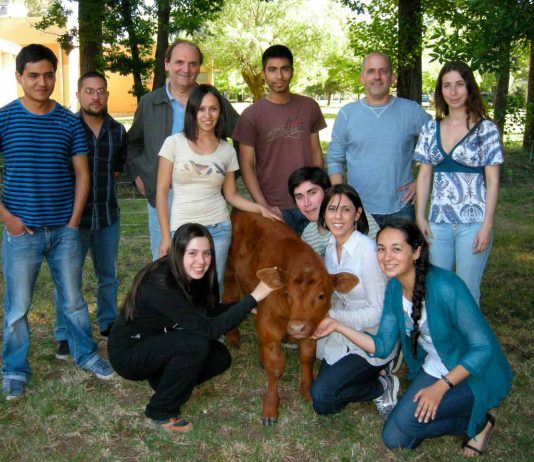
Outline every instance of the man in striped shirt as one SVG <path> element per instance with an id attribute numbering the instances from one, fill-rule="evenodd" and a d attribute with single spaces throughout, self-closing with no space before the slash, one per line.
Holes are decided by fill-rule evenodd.
<path id="1" fill-rule="evenodd" d="M 2 369 L 3 379 L 2 391 L 7 400 L 21 398 L 31 373 L 28 357 L 30 345 L 30 333 L 27 316 L 31 304 L 34 287 L 43 258 L 46 257 L 52 278 L 57 288 L 59 308 L 65 317 L 69 346 L 76 364 L 103 379 L 110 379 L 114 374 L 111 365 L 97 355 L 97 346 L 92 338 L 87 306 L 80 291 L 81 247 L 78 227 L 89 190 L 89 174 L 85 134 L 79 120 L 69 111 L 50 98 L 54 89 L 57 58 L 51 50 L 41 45 L 31 44 L 21 49 L 16 59 L 16 77 L 25 95 L 0 109 L 0 151 L 4 159 L 3 195 L 0 204 L 0 218 L 4 224 L 3 237 L 4 310 L 3 359 Z"/>
<path id="2" fill-rule="evenodd" d="M 127 138 L 124 126 L 112 118 L 107 111 L 108 94 L 106 77 L 99 72 L 91 71 L 79 77 L 77 97 L 80 104 L 80 111 L 76 114 L 81 120 L 88 143 L 89 153 L 90 187 L 88 199 L 82 214 L 80 226 L 80 234 L 82 246 L 82 261 L 90 250 L 97 281 L 96 319 L 101 335 L 107 337 L 117 316 L 117 299 L 118 283 L 116 271 L 116 262 L 120 237 L 119 210 L 115 186 L 115 179 L 123 170 L 127 152 Z M 57 359 L 69 359 L 70 353 L 66 332 L 66 328 L 63 315 L 56 304 L 57 316 L 55 336 L 58 343 L 55 355 Z"/>

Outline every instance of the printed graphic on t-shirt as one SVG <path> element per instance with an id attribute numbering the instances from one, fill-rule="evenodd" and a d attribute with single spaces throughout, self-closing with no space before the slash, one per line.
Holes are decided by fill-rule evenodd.
<path id="1" fill-rule="evenodd" d="M 189 162 L 185 162 L 178 166 L 178 171 L 183 172 L 195 173 L 198 176 L 222 175 L 224 177 L 226 173 L 224 166 L 221 166 L 218 162 L 213 162 L 209 164 L 201 164 L 190 160 Z"/>
<path id="2" fill-rule="evenodd" d="M 279 125 L 281 126 L 273 127 L 267 134 L 267 142 L 272 142 L 280 138 L 286 138 L 299 139 L 301 134 L 305 131 L 304 128 L 304 123 L 297 114 L 296 116 L 291 116 L 284 122 Z"/>

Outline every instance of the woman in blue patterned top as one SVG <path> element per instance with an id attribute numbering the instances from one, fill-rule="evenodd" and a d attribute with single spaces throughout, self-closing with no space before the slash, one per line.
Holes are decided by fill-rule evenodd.
<path id="1" fill-rule="evenodd" d="M 480 283 L 492 244 L 492 230 L 499 189 L 499 165 L 503 163 L 503 154 L 499 133 L 495 124 L 487 118 L 480 92 L 472 71 L 465 63 L 454 61 L 444 65 L 439 74 L 435 91 L 436 119 L 424 124 L 413 159 L 421 164 L 417 180 L 416 199 L 416 222 L 430 245 L 430 260 L 432 264 L 456 272 L 464 281 L 478 304 L 480 299 Z M 424 216 L 432 179 L 433 183 L 429 220 Z"/>

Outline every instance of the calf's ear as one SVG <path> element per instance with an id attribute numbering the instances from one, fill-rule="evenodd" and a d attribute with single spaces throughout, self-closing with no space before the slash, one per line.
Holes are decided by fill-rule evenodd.
<path id="1" fill-rule="evenodd" d="M 351 291 L 359 282 L 359 278 L 353 274 L 345 272 L 340 273 L 336 274 L 330 276 L 333 284 L 334 290 L 343 293 L 347 293 Z"/>
<path id="2" fill-rule="evenodd" d="M 259 279 L 270 287 L 274 289 L 279 289 L 285 285 L 286 276 L 286 272 L 275 267 L 273 268 L 265 268 L 257 271 L 256 275 Z"/>

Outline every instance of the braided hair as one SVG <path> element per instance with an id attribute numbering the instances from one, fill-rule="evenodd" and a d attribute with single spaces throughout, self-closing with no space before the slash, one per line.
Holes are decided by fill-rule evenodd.
<path id="1" fill-rule="evenodd" d="M 384 229 L 391 228 L 398 230 L 403 234 L 406 242 L 415 252 L 420 247 L 420 254 L 418 259 L 414 262 L 415 268 L 415 281 L 412 299 L 412 311 L 411 316 L 413 323 L 413 329 L 410 335 L 411 346 L 413 357 L 416 358 L 417 354 L 417 344 L 420 333 L 420 329 L 419 322 L 421 318 L 425 294 L 426 276 L 429 265 L 429 257 L 428 244 L 420 230 L 413 222 L 403 219 L 392 219 L 387 222 L 386 226 L 377 233 L 377 241 L 379 236 Z"/>

